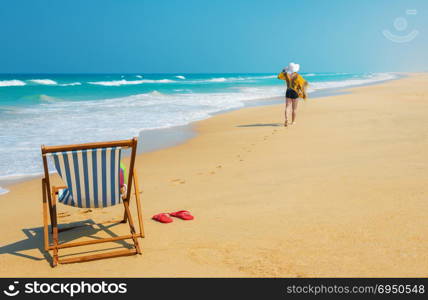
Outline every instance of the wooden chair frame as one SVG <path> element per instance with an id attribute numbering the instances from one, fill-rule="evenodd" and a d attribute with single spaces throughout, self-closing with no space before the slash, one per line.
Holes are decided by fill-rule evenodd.
<path id="1" fill-rule="evenodd" d="M 81 262 L 105 258 L 138 254 L 142 254 L 140 246 L 138 242 L 138 238 L 144 238 L 144 231 L 142 217 L 142 213 L 137 175 L 136 171 L 134 167 L 137 147 L 137 137 L 133 139 L 107 142 L 81 144 L 54 146 L 41 146 L 44 170 L 44 177 L 42 181 L 43 209 L 44 241 L 44 248 L 48 253 L 51 249 L 53 253 L 52 266 L 55 267 L 59 263 L 63 264 L 68 263 Z M 126 196 L 121 197 L 124 207 L 124 216 L 121 223 L 129 223 L 130 234 L 121 236 L 77 242 L 59 243 L 59 234 L 57 212 L 57 204 L 58 190 L 67 187 L 61 186 L 51 186 L 49 176 L 48 164 L 46 154 L 50 153 L 68 151 L 113 147 L 131 148 L 131 153 Z M 58 253 L 59 249 L 123 240 L 132 239 L 134 244 L 134 249 L 117 250 L 99 254 L 81 256 L 63 259 L 59 259 Z M 134 189 L 139 227 L 139 233 L 136 232 L 133 219 L 130 210 L 130 204 L 132 185 Z M 49 212 L 51 226 L 52 244 L 49 243 L 48 214 Z"/>

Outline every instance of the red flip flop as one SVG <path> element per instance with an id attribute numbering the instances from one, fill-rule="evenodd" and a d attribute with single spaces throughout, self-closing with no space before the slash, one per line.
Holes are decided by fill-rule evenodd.
<path id="1" fill-rule="evenodd" d="M 169 217 L 169 214 L 165 213 L 161 213 L 156 215 L 155 214 L 152 218 L 153 220 L 163 223 L 169 223 L 173 222 L 173 219 Z"/>
<path id="2" fill-rule="evenodd" d="M 191 215 L 189 211 L 183 210 L 175 212 L 169 214 L 171 215 L 171 216 L 179 218 L 183 220 L 193 220 L 194 218 L 195 217 Z"/>

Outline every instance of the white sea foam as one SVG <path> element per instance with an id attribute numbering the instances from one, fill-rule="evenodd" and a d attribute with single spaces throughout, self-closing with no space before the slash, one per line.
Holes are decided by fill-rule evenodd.
<path id="1" fill-rule="evenodd" d="M 388 73 L 377 73 L 373 74 L 369 74 L 362 78 L 356 79 L 352 79 L 332 81 L 318 82 L 310 83 L 309 87 L 309 91 L 324 89 L 339 88 L 348 87 L 373 83 L 389 80 L 397 78 L 396 74 Z"/>
<path id="2" fill-rule="evenodd" d="M 92 82 L 88 82 L 88 83 L 93 85 L 112 86 L 130 85 L 135 84 L 142 84 L 143 82 L 143 80 L 136 80 L 132 81 L 122 80 L 115 80 L 113 81 L 104 81 Z"/>
<path id="3" fill-rule="evenodd" d="M 40 101 L 45 102 L 54 102 L 62 100 L 60 99 L 46 95 L 43 94 L 39 96 Z"/>
<path id="4" fill-rule="evenodd" d="M 2 80 L 4 81 L 0 81 L 0 87 L 17 86 L 25 86 L 26 84 L 26 83 L 20 80 Z"/>
<path id="5" fill-rule="evenodd" d="M 22 180 L 38 177 L 44 174 L 40 171 L 41 172 L 33 173 L 25 173 L 17 174 L 6 176 L 0 176 L 0 183 L 4 183 L 8 184 Z M 0 186 L 0 196 L 9 192 L 7 189 Z M 54 173 L 54 171 L 49 172 L 52 173 Z"/>
<path id="6" fill-rule="evenodd" d="M 74 86 L 81 85 L 81 83 L 79 82 L 74 82 L 70 83 L 58 84 L 61 86 Z"/>
<path id="7" fill-rule="evenodd" d="M 238 82 L 240 81 L 253 82 L 256 80 L 263 79 L 267 79 L 276 78 L 276 75 L 266 75 L 264 76 L 249 76 L 229 77 L 216 77 L 208 79 L 198 79 L 190 81 L 187 82 L 190 83 L 202 83 L 231 82 Z"/>
<path id="8" fill-rule="evenodd" d="M 141 79 L 142 78 L 144 77 L 141 75 L 136 75 L 136 77 Z"/>
<path id="9" fill-rule="evenodd" d="M 142 80 L 146 83 L 171 83 L 176 82 L 176 81 L 168 79 L 162 79 L 160 80 Z"/>
<path id="10" fill-rule="evenodd" d="M 57 85 L 57 82 L 53 80 L 49 79 L 32 79 L 28 81 L 38 84 L 45 85 Z"/>
<path id="11" fill-rule="evenodd" d="M 154 90 L 154 91 L 147 93 L 147 95 L 156 96 L 160 97 L 161 96 L 165 96 L 165 95 L 158 91 Z"/>
<path id="12" fill-rule="evenodd" d="M 205 81 L 208 82 L 223 82 L 227 81 L 227 79 L 223 77 L 219 77 L 221 78 L 213 78 Z"/>
<path id="13" fill-rule="evenodd" d="M 0 175 L 6 176 L 24 172 L 35 173 L 42 171 L 40 155 L 40 144 L 53 145 L 119 139 L 127 138 L 138 135 L 141 130 L 170 127 L 184 125 L 207 118 L 214 113 L 224 110 L 242 107 L 245 101 L 261 97 L 251 92 L 235 92 L 213 93 L 191 93 L 163 94 L 157 91 L 125 97 L 101 100 L 73 101 L 55 98 L 48 95 L 41 96 L 42 103 L 28 107 L 16 109 L 12 112 L 4 111 L 0 120 L 0 128 L 9 134 L 2 136 L 2 141 L 0 149 Z"/>
<path id="14" fill-rule="evenodd" d="M 260 76 L 248 77 L 244 77 L 244 79 L 268 79 L 275 78 L 278 76 L 276 75 L 268 75 L 266 76 Z"/>
<path id="15" fill-rule="evenodd" d="M 166 79 L 156 80 L 151 80 L 147 79 L 141 80 L 134 80 L 130 81 L 126 80 L 122 79 L 124 80 L 103 81 L 92 82 L 88 82 L 88 83 L 93 85 L 112 86 L 131 85 L 136 85 L 146 83 L 170 83 L 175 81 L 173 80 Z"/>
<path id="16" fill-rule="evenodd" d="M 186 80 L 185 76 L 179 75 L 175 76 L 176 78 L 184 80 L 185 78 Z"/>
<path id="17" fill-rule="evenodd" d="M 180 92 L 190 93 L 194 92 L 190 89 L 175 89 L 172 91 L 176 92 Z"/>
<path id="18" fill-rule="evenodd" d="M 331 76 L 346 75 L 350 73 L 338 72 L 335 73 L 333 72 L 329 73 L 312 73 L 302 74 L 302 76 Z M 360 76 L 362 75 L 358 75 L 356 76 Z"/>
<path id="19" fill-rule="evenodd" d="M 0 186 L 0 195 L 1 195 L 5 194 L 9 192 L 8 190 L 3 188 Z"/>

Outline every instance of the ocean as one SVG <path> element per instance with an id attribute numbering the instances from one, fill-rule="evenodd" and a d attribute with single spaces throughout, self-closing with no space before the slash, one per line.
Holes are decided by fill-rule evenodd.
<path id="1" fill-rule="evenodd" d="M 284 85 L 273 73 L 247 74 L 143 74 L 76 74 L 70 75 L 50 74 L 0 75 L 0 181 L 12 178 L 41 174 L 42 168 L 40 145 L 53 145 L 124 139 L 139 135 L 146 130 L 166 128 L 186 125 L 192 122 L 208 118 L 213 114 L 232 109 L 243 107 L 252 101 L 257 100 L 279 97 L 284 95 Z M 388 73 L 301 73 L 309 82 L 309 94 L 315 91 L 334 89 L 377 82 L 393 79 L 398 75 Z M 7 190 L 0 187 L 0 194 Z"/>

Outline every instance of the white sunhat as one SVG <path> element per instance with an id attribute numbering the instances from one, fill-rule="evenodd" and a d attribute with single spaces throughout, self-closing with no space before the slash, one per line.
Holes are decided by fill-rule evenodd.
<path id="1" fill-rule="evenodd" d="M 288 72 L 291 73 L 298 72 L 300 68 L 300 65 L 292 62 L 290 62 L 288 66 L 284 69 Z"/>

